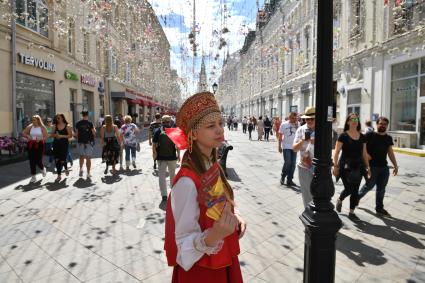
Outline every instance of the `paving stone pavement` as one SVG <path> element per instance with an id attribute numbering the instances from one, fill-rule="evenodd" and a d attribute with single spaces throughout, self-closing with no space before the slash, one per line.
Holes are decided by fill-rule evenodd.
<path id="1" fill-rule="evenodd" d="M 93 179 L 78 178 L 78 167 L 75 163 L 71 175 L 60 183 L 53 183 L 56 176 L 51 173 L 34 185 L 29 185 L 28 164 L 24 162 L 0 167 L 0 282 L 142 282 L 147 283 L 170 282 L 172 270 L 167 266 L 163 250 L 164 212 L 158 207 L 161 200 L 156 174 L 152 167 L 151 154 L 147 142 L 143 142 L 137 158 L 138 170 L 122 171 L 115 177 L 103 174 L 104 167 L 99 158 L 94 160 Z M 279 184 L 282 161 L 273 135 L 271 142 L 249 141 L 246 134 L 226 131 L 226 138 L 235 147 L 228 156 L 229 178 L 235 192 L 238 208 L 248 224 L 246 235 L 241 241 L 240 261 L 245 282 L 302 282 L 304 243 L 303 226 L 298 216 L 303 212 L 301 196 L 297 188 L 288 188 Z M 362 201 L 357 212 L 362 221 L 352 222 L 347 218 L 348 200 L 344 204 L 343 211 L 340 216 L 344 224 L 338 236 L 336 259 L 336 282 L 425 282 L 425 171 L 422 166 L 421 158 L 397 154 L 400 167 L 400 176 L 390 178 L 385 201 L 386 206 L 393 218 L 378 218 L 374 212 L 374 193 L 370 192 Z M 336 184 L 336 195 L 341 191 L 341 184 Z"/>

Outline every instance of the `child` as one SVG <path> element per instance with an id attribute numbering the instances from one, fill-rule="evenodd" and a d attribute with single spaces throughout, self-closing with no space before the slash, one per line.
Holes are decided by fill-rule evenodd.
<path id="1" fill-rule="evenodd" d="M 174 179 L 172 189 L 167 203 L 165 235 L 165 248 L 169 266 L 174 266 L 172 283 L 190 283 L 194 282 L 213 283 L 239 283 L 243 281 L 238 259 L 239 249 L 239 239 L 243 236 L 246 226 L 245 221 L 234 211 L 234 204 L 233 191 L 226 179 L 224 173 L 217 162 L 216 149 L 224 140 L 221 114 L 213 93 L 203 92 L 195 95 L 186 100 L 177 115 L 177 128 L 166 129 L 167 134 L 179 149 L 187 149 L 183 157 L 180 171 Z"/>

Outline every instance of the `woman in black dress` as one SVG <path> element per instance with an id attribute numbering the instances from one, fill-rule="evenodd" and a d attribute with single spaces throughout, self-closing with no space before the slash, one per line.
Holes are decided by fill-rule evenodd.
<path id="1" fill-rule="evenodd" d="M 358 203 L 358 194 L 361 181 L 366 172 L 370 178 L 369 162 L 367 153 L 365 136 L 361 132 L 361 126 L 358 115 L 354 113 L 348 115 L 344 127 L 344 132 L 338 137 L 338 141 L 336 143 L 333 159 L 334 166 L 333 173 L 336 177 L 341 177 L 344 187 L 336 204 L 336 210 L 341 213 L 342 203 L 347 196 L 350 196 L 350 206 L 349 217 L 355 220 L 359 218 L 354 214 L 354 210 Z M 341 151 L 341 157 L 339 157 Z"/>
<path id="2" fill-rule="evenodd" d="M 103 158 L 106 162 L 106 168 L 104 173 L 107 174 L 109 166 L 112 165 L 112 175 L 117 173 L 115 166 L 118 161 L 120 153 L 120 144 L 122 144 L 122 138 L 119 130 L 117 126 L 113 122 L 113 118 L 108 114 L 105 118 L 105 125 L 102 126 L 101 131 L 101 143 L 103 147 Z"/>
<path id="3" fill-rule="evenodd" d="M 51 137 L 55 138 L 54 139 L 53 144 L 53 153 L 55 160 L 57 173 L 58 175 L 56 181 L 61 181 L 61 175 L 62 169 L 64 166 L 66 177 L 69 173 L 67 166 L 66 157 L 67 159 L 68 151 L 69 139 L 72 138 L 72 128 L 69 126 L 64 114 L 60 113 L 55 116 L 55 124 L 52 131 Z"/>

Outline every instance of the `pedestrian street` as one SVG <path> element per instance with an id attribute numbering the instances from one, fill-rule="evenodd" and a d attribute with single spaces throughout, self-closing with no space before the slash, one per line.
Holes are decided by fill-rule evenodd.
<path id="1" fill-rule="evenodd" d="M 137 170 L 120 171 L 118 176 L 103 173 L 104 167 L 100 158 L 93 159 L 94 166 L 91 180 L 78 177 L 78 160 L 74 160 L 70 176 L 57 183 L 53 182 L 56 177 L 51 170 L 43 180 L 39 173 L 36 184 L 29 184 L 30 175 L 28 161 L 0 167 L 0 282 L 155 282 L 171 282 L 172 268 L 167 266 L 163 249 L 165 212 L 159 207 L 161 200 L 156 173 L 153 169 L 152 154 L 147 141 L 141 143 L 141 151 L 137 156 Z M 234 148 L 229 154 L 227 162 L 229 180 L 234 190 L 237 207 L 247 223 L 247 231 L 241 242 L 241 253 L 239 258 L 245 282 L 303 282 L 304 228 L 299 218 L 303 210 L 301 195 L 297 187 L 291 188 L 279 184 L 282 158 L 278 152 L 275 135 L 271 137 L 270 142 L 256 141 L 256 132 L 251 142 L 242 131 L 231 131 L 225 130 L 225 137 Z M 393 218 L 379 218 L 374 213 L 375 195 L 373 190 L 363 198 L 356 212 L 361 221 L 348 220 L 348 202 L 344 203 L 340 216 L 343 222 L 343 227 L 338 234 L 336 255 L 335 282 L 425 282 L 425 172 L 422 166 L 423 160 L 418 157 L 396 154 L 400 168 L 398 177 L 390 177 L 384 203 Z M 335 185 L 337 196 L 343 188 L 340 181 Z M 298 175 L 295 171 L 294 183 L 299 184 Z"/>

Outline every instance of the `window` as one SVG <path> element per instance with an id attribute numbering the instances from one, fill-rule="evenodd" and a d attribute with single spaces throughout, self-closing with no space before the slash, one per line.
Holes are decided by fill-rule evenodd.
<path id="1" fill-rule="evenodd" d="M 96 61 L 97 69 L 100 70 L 101 70 L 101 62 L 102 64 L 101 55 L 101 43 L 98 39 L 96 42 Z"/>
<path id="2" fill-rule="evenodd" d="M 74 54 L 74 34 L 75 32 L 74 27 L 74 23 L 70 22 L 68 26 L 68 36 L 67 45 L 68 53 L 70 54 Z"/>
<path id="3" fill-rule="evenodd" d="M 118 67 L 118 63 L 117 58 L 113 50 L 111 50 L 110 53 L 109 63 L 110 71 L 110 75 L 117 75 Z"/>
<path id="4" fill-rule="evenodd" d="M 355 113 L 358 115 L 360 115 L 361 103 L 361 89 L 359 88 L 357 89 L 349 90 L 347 96 L 347 115 L 351 113 Z"/>
<path id="5" fill-rule="evenodd" d="M 393 34 L 400 34 L 411 30 L 422 23 L 425 18 L 425 1 L 421 0 L 421 1 L 406 0 L 404 1 L 395 1 L 393 9 L 393 24 L 394 22 L 393 30 Z"/>
<path id="6" fill-rule="evenodd" d="M 90 57 L 89 43 L 89 35 L 88 33 L 84 33 L 83 36 L 83 59 L 85 63 L 89 62 Z"/>
<path id="7" fill-rule="evenodd" d="M 17 23 L 30 29 L 48 38 L 48 10 L 47 5 L 45 0 L 16 0 L 16 12 L 18 16 Z"/>
<path id="8" fill-rule="evenodd" d="M 293 71 L 293 60 L 294 55 L 293 46 L 293 42 L 294 41 L 290 40 L 288 42 L 288 49 L 289 47 L 288 54 L 289 54 L 288 59 L 288 74 L 291 74 Z"/>
<path id="9" fill-rule="evenodd" d="M 131 80 L 131 67 L 129 63 L 126 63 L 125 81 L 128 82 L 132 81 Z"/>
<path id="10" fill-rule="evenodd" d="M 365 18 L 364 5 L 363 0 L 354 0 L 352 1 L 351 2 L 351 29 L 350 36 L 353 37 L 361 36 L 363 32 L 364 16 Z"/>
<path id="11" fill-rule="evenodd" d="M 418 101 L 419 73 L 419 68 L 420 60 L 413 60 L 397 64 L 392 66 L 391 98 L 391 130 L 410 131 L 416 131 L 417 99 Z"/>
<path id="12" fill-rule="evenodd" d="M 309 62 L 310 44 L 310 26 L 307 26 L 304 31 L 305 43 L 305 56 L 304 54 L 305 63 L 308 64 Z"/>

